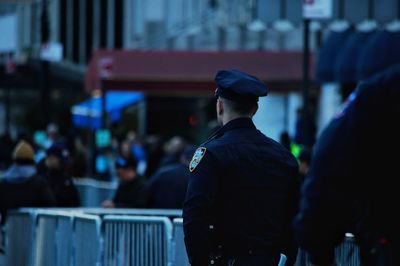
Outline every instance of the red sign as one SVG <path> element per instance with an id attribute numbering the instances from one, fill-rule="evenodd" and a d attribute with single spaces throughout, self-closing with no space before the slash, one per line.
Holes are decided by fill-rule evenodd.
<path id="1" fill-rule="evenodd" d="M 333 5 L 332 0 L 303 0 L 303 16 L 304 18 L 313 19 L 328 19 L 332 17 L 333 9 Z"/>
<path id="2" fill-rule="evenodd" d="M 102 78 L 107 78 L 111 77 L 113 73 L 114 63 L 114 59 L 111 57 L 102 57 L 104 58 L 100 58 L 98 62 L 98 68 L 99 76 Z"/>

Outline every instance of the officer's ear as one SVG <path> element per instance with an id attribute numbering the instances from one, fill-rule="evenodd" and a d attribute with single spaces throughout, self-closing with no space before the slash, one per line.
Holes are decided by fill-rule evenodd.
<path id="1" fill-rule="evenodd" d="M 222 100 L 220 99 L 218 99 L 217 102 L 217 113 L 218 115 L 222 115 L 222 114 L 224 111 L 224 104 Z"/>
<path id="2" fill-rule="evenodd" d="M 253 106 L 252 112 L 252 116 L 254 116 L 258 110 L 259 106 L 258 107 L 258 102 L 256 102 Z"/>

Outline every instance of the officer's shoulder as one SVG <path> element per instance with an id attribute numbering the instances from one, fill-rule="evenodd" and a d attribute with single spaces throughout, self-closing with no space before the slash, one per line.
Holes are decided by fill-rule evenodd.
<path id="1" fill-rule="evenodd" d="M 201 145 L 201 147 L 203 147 L 212 152 L 218 150 L 219 148 L 220 147 L 227 144 L 226 137 L 225 135 L 222 135 L 208 140 Z"/>
<path id="2" fill-rule="evenodd" d="M 265 140 L 267 144 L 269 149 L 276 155 L 278 156 L 279 155 L 283 161 L 287 162 L 290 165 L 297 166 L 297 161 L 293 154 L 291 152 L 278 142 L 264 135 L 265 136 Z"/>

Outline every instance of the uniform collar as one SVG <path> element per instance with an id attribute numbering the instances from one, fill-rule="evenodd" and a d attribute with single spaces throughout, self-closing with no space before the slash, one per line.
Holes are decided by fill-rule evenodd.
<path id="1" fill-rule="evenodd" d="M 221 136 L 225 133 L 232 130 L 240 128 L 247 128 L 256 129 L 256 128 L 251 118 L 245 117 L 240 117 L 242 118 L 237 118 L 233 120 L 230 121 L 221 128 L 214 134 L 209 138 L 209 140 L 220 137 Z"/>

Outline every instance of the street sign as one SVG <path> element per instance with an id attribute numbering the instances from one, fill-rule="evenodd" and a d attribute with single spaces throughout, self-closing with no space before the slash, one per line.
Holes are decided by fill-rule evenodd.
<path id="1" fill-rule="evenodd" d="M 100 148 L 104 148 L 109 146 L 111 143 L 111 134 L 109 130 L 105 129 L 99 129 L 101 130 L 97 130 L 96 133 L 95 137 L 96 147 Z"/>
<path id="2" fill-rule="evenodd" d="M 112 76 L 113 72 L 114 65 L 114 61 L 112 57 L 103 57 L 98 60 L 98 68 L 99 76 L 102 78 L 108 78 Z"/>
<path id="3" fill-rule="evenodd" d="M 332 18 L 333 10 L 333 5 L 332 0 L 303 0 L 303 17 L 309 19 L 327 19 Z"/>

